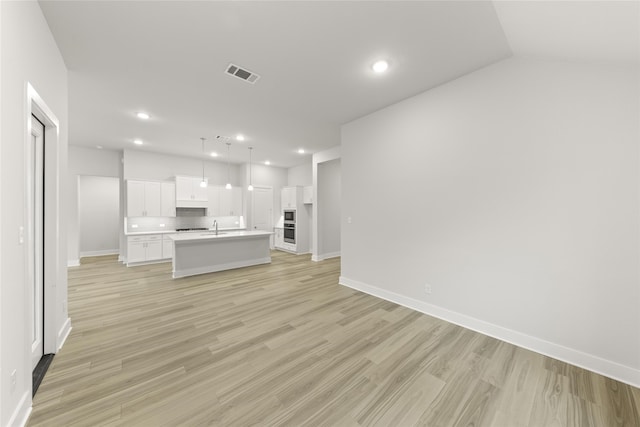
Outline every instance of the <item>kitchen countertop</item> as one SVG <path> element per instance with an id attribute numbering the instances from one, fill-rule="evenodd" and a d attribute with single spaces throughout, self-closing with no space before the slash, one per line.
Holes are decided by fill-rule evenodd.
<path id="1" fill-rule="evenodd" d="M 141 231 L 125 232 L 125 236 L 153 235 L 154 234 L 166 234 L 177 233 L 184 234 L 203 233 L 207 233 L 216 230 L 214 229 L 210 229 L 206 230 L 181 231 L 180 232 L 173 230 L 149 231 Z M 219 231 L 221 232 L 242 231 L 246 229 L 242 228 L 219 228 Z"/>
<path id="2" fill-rule="evenodd" d="M 219 230 L 219 234 L 217 236 L 214 231 L 203 231 L 192 233 L 193 232 L 185 233 L 178 233 L 169 237 L 176 242 L 192 241 L 217 239 L 222 240 L 227 240 L 252 237 L 265 236 L 273 235 L 273 232 L 265 231 L 249 231 L 245 230 L 225 231 Z"/>

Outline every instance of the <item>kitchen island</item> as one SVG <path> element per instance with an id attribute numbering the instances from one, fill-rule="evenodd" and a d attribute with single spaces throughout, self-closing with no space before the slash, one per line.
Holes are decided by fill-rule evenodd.
<path id="1" fill-rule="evenodd" d="M 173 278 L 177 278 L 262 264 L 271 263 L 270 248 L 270 236 L 274 233 L 265 231 L 221 231 L 217 234 L 214 230 L 209 232 L 176 234 L 171 236 L 174 246 L 172 262 L 173 270 Z"/>

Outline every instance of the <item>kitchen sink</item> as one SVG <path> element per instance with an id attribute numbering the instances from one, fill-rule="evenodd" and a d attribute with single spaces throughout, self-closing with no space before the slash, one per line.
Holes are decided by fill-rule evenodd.
<path id="1" fill-rule="evenodd" d="M 213 232 L 210 232 L 206 233 L 201 233 L 201 235 L 223 235 L 228 233 L 222 232 L 217 232 L 219 233 Z"/>

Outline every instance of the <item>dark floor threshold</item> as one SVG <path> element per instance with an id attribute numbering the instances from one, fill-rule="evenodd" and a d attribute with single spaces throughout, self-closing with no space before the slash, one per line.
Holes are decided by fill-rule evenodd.
<path id="1" fill-rule="evenodd" d="M 42 357 L 35 368 L 32 373 L 32 391 L 32 398 L 34 397 L 48 369 L 54 357 L 54 354 L 47 354 L 42 356 Z"/>

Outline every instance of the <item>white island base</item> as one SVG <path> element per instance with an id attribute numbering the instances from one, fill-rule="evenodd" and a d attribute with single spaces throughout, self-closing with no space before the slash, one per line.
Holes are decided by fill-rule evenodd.
<path id="1" fill-rule="evenodd" d="M 255 231 L 236 231 L 234 232 L 220 232 L 217 236 L 214 232 L 200 233 L 188 233 L 172 236 L 174 247 L 172 263 L 173 267 L 173 278 L 178 278 L 262 264 L 271 263 L 270 242 L 271 232 Z"/>

